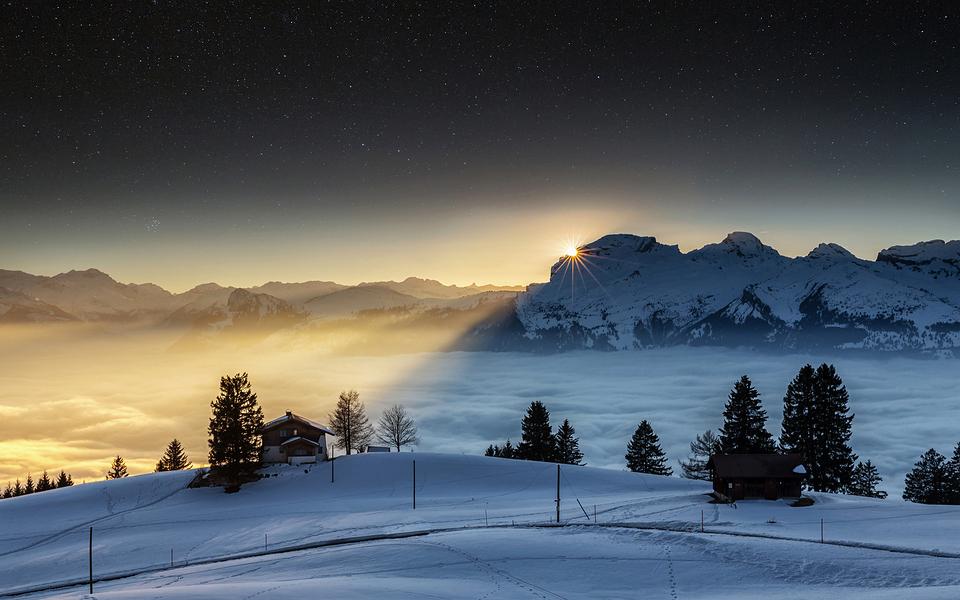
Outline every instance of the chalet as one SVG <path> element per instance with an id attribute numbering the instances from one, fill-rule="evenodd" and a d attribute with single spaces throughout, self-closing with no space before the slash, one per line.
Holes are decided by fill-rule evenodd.
<path id="1" fill-rule="evenodd" d="M 333 431 L 321 424 L 288 411 L 284 415 L 263 425 L 261 431 L 263 439 L 263 464 L 285 463 L 294 464 L 312 463 L 329 459 L 326 435 L 335 435 Z"/>
<path id="2" fill-rule="evenodd" d="M 729 455 L 712 455 L 707 464 L 711 471 L 714 491 L 721 499 L 736 500 L 754 498 L 773 500 L 781 498 L 799 498 L 801 494 L 801 485 L 806 473 L 801 456 L 797 454 L 733 454 Z"/>

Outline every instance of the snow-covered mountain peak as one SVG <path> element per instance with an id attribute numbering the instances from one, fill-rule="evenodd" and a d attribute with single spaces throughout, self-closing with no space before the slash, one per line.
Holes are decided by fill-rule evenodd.
<path id="1" fill-rule="evenodd" d="M 925 265 L 937 260 L 956 264 L 960 263 L 960 239 L 947 242 L 938 239 L 918 243 L 913 245 L 895 246 L 879 251 L 877 262 L 886 262 L 899 265 Z"/>
<path id="2" fill-rule="evenodd" d="M 805 258 L 814 259 L 852 260 L 857 260 L 857 257 L 845 248 L 838 244 L 832 243 L 821 243 L 807 254 Z"/>
<path id="3" fill-rule="evenodd" d="M 777 259 L 782 257 L 774 248 L 765 245 L 752 233 L 736 231 L 729 234 L 719 243 L 709 244 L 689 254 L 695 258 L 704 258 L 714 260 L 722 260 L 727 257 L 732 256 L 742 259 Z"/>

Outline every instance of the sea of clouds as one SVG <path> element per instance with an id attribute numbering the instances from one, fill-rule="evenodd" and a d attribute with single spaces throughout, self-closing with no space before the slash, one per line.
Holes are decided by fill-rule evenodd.
<path id="1" fill-rule="evenodd" d="M 778 436 L 785 386 L 804 363 L 833 362 L 848 387 L 854 420 L 852 446 L 859 455 L 879 465 L 887 489 L 898 496 L 905 474 L 925 449 L 933 447 L 948 455 L 960 437 L 960 361 L 856 356 L 769 355 L 747 350 L 680 348 L 633 352 L 575 352 L 553 355 L 476 352 L 443 352 L 381 356 L 337 356 L 303 347 L 266 347 L 186 353 L 171 352 L 168 340 L 131 335 L 122 338 L 78 332 L 74 335 L 8 337 L 0 347 L 0 484 L 31 471 L 68 469 L 79 479 L 100 479 L 113 455 L 122 454 L 135 472 L 151 471 L 165 444 L 174 436 L 182 440 L 195 463 L 205 463 L 207 421 L 220 376 L 247 370 L 268 419 L 290 409 L 325 422 L 340 390 L 357 388 L 374 421 L 382 409 L 396 403 L 405 405 L 417 420 L 422 437 L 416 450 L 479 454 L 490 444 L 520 439 L 520 419 L 532 399 L 545 402 L 555 426 L 567 417 L 575 427 L 588 465 L 622 470 L 626 443 L 640 420 L 650 420 L 676 470 L 695 434 L 720 427 L 724 402 L 733 383 L 744 373 L 752 378 L 769 413 L 768 430 Z"/>

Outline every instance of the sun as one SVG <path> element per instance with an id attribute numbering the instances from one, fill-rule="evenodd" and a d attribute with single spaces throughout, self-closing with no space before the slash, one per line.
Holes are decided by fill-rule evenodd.
<path id="1" fill-rule="evenodd" d="M 564 251 L 566 258 L 577 258 L 580 253 L 579 248 L 573 245 L 568 245 Z"/>

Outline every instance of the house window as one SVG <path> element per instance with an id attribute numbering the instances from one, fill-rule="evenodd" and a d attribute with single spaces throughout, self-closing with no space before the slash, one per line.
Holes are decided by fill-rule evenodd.
<path id="1" fill-rule="evenodd" d="M 285 429 L 281 429 L 279 432 L 280 437 L 288 437 L 289 435 L 289 430 Z"/>

